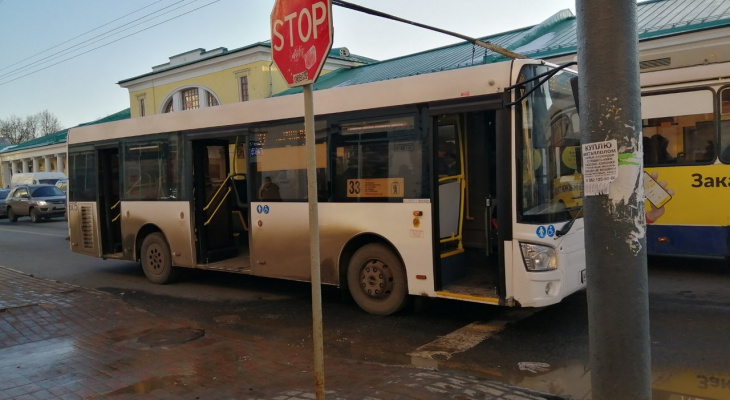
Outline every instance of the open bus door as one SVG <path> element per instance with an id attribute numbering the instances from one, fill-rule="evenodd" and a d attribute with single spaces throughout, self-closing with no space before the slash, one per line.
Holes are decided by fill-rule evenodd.
<path id="1" fill-rule="evenodd" d="M 195 233 L 198 262 L 208 263 L 234 257 L 237 251 L 232 220 L 232 210 L 233 194 L 230 187 L 227 183 L 229 174 L 229 141 L 217 140 L 193 141 L 193 160 Z"/>
<path id="2" fill-rule="evenodd" d="M 494 110 L 485 110 L 435 115 L 434 124 L 436 159 L 434 170 L 437 175 L 439 227 L 438 235 L 440 250 L 439 263 L 442 295 L 459 297 L 465 295 L 481 298 L 488 302 L 499 303 L 504 296 L 504 287 L 502 281 L 504 274 L 498 252 L 496 187 L 497 175 L 495 130 L 497 114 Z"/>
<path id="3" fill-rule="evenodd" d="M 118 254 L 122 254 L 121 214 L 120 191 L 120 162 L 119 149 L 115 146 L 114 148 L 98 149 L 99 175 L 99 217 L 100 215 L 102 253 L 107 255 Z"/>

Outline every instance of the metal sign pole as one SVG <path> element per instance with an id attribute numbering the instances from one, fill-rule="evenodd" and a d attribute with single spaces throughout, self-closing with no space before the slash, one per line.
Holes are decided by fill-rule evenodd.
<path id="1" fill-rule="evenodd" d="M 311 287 L 312 297 L 313 331 L 314 363 L 316 399 L 324 399 L 324 371 L 323 338 L 320 262 L 320 248 L 317 189 L 315 133 L 313 102 L 313 93 L 312 84 L 303 85 L 305 116 L 305 133 L 306 139 L 305 143 L 307 155 L 307 179 L 309 214 L 310 248 Z"/>
<path id="2" fill-rule="evenodd" d="M 594 400 L 622 399 L 651 400 L 651 379 L 650 338 L 645 216 L 642 162 L 642 126 L 638 50 L 637 5 L 635 0 L 577 0 L 577 22 L 581 142 L 583 147 L 584 180 L 589 169 L 587 163 L 593 163 L 593 183 L 584 185 L 585 245 L 587 268 L 587 290 L 592 396 Z M 604 165 L 600 172 L 595 166 Z"/>

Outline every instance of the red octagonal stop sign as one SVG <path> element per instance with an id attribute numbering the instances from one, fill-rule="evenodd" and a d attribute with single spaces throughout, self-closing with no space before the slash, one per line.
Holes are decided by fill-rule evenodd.
<path id="1" fill-rule="evenodd" d="M 285 79 L 289 87 L 295 87 L 313 83 L 317 78 L 332 46 L 332 35 L 331 0 L 276 0 L 271 16 L 272 57 Z"/>

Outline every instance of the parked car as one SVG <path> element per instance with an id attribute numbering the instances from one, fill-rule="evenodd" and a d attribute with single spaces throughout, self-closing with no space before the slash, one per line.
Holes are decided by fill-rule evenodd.
<path id="1" fill-rule="evenodd" d="M 0 189 L 0 217 L 7 217 L 6 204 L 6 198 L 10 192 L 10 189 Z"/>
<path id="2" fill-rule="evenodd" d="M 64 217 L 66 210 L 66 197 L 65 193 L 54 185 L 21 185 L 12 189 L 6 200 L 7 215 L 10 222 L 16 222 L 19 217 L 24 216 L 29 216 L 34 223 L 40 222 L 43 218 Z"/>

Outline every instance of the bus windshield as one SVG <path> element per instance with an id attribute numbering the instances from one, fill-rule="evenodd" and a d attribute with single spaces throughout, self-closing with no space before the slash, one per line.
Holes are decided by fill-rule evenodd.
<path id="1" fill-rule="evenodd" d="M 525 223 L 550 223 L 568 220 L 579 212 L 583 203 L 583 187 L 581 169 L 579 120 L 570 80 L 576 74 L 565 69 L 549 77 L 531 80 L 535 76 L 548 72 L 551 67 L 540 65 L 528 65 L 522 69 L 519 81 L 527 81 L 524 85 L 518 86 L 517 97 L 530 93 L 516 104 L 517 153 L 518 193 L 517 211 L 518 221 Z"/>

